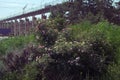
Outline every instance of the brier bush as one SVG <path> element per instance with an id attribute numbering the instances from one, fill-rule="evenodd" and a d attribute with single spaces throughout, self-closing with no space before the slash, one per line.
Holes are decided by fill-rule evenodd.
<path id="1" fill-rule="evenodd" d="M 56 29 L 53 29 L 49 27 L 49 26 L 44 23 L 40 23 L 38 26 L 38 27 L 37 31 L 36 29 L 37 33 L 36 37 L 39 42 L 41 42 L 41 44 L 48 46 L 53 45 L 55 41 L 57 38 L 58 33 Z"/>
<path id="2" fill-rule="evenodd" d="M 113 58 L 111 45 L 110 47 L 109 44 L 101 42 L 102 41 L 86 42 L 76 42 L 78 41 L 71 42 L 67 42 L 63 39 L 60 40 L 64 40 L 60 42 L 58 41 L 54 47 L 54 49 L 53 49 L 55 53 L 54 52 L 51 56 L 59 66 L 60 65 L 60 63 L 62 68 L 64 72 L 69 71 L 66 73 L 70 73 L 66 75 L 74 75 L 73 79 L 71 80 L 77 80 L 77 79 L 81 80 L 85 79 L 88 74 L 89 74 L 90 79 L 91 78 L 95 78 L 93 77 L 99 76 L 98 79 L 101 75 L 102 78 L 102 74 L 105 74 L 107 70 L 108 65 L 114 60 L 112 60 Z M 54 66 L 53 64 L 52 66 Z M 64 64 L 64 68 L 63 66 Z M 59 71 L 58 73 L 60 73 Z M 79 74 L 79 78 L 78 76 Z"/>
<path id="3" fill-rule="evenodd" d="M 113 34 L 115 34 L 118 32 L 114 31 L 115 33 L 111 33 L 110 31 L 113 31 L 113 28 L 108 28 L 109 24 L 105 22 L 102 22 L 95 25 L 88 22 L 78 24 L 70 26 L 70 28 L 65 28 L 60 31 L 55 29 L 54 27 L 50 28 L 50 26 L 45 23 L 40 23 L 38 26 L 37 30 L 36 35 L 35 35 L 38 42 L 38 45 L 31 45 L 22 50 L 18 53 L 19 52 L 12 52 L 4 57 L 3 56 L 3 61 L 5 64 L 7 73 L 4 73 L 3 79 L 2 80 L 49 80 L 105 80 L 110 80 L 111 77 L 111 72 L 112 72 L 116 73 L 113 71 L 109 72 L 109 68 L 110 69 L 114 70 L 112 66 L 113 63 L 117 63 L 114 61 L 119 60 L 115 58 L 118 50 L 116 46 L 113 45 L 118 45 L 114 40 L 119 38 L 117 37 Z M 116 37 L 114 38 L 113 39 L 113 35 Z M 9 73 L 13 73 L 14 74 L 9 74 Z M 107 29 L 108 31 L 105 30 Z"/>
<path id="4" fill-rule="evenodd" d="M 49 50 L 45 52 L 44 56 L 40 57 L 37 58 L 37 60 L 42 66 L 43 64 L 47 67 L 44 67 L 43 71 L 43 75 L 45 80 L 61 80 L 62 78 L 74 80 L 82 80 L 87 78 L 88 76 L 90 80 L 91 79 L 98 79 L 107 73 L 108 66 L 114 61 L 114 52 L 113 48 L 110 43 L 106 40 L 106 38 L 102 32 L 90 32 L 87 36 L 86 33 L 87 32 L 82 33 L 82 36 L 78 35 L 79 33 L 77 34 L 79 38 L 75 38 L 76 36 L 73 37 L 72 35 L 73 31 L 77 31 L 76 30 L 71 28 L 71 29 L 66 30 L 67 32 L 71 34 L 66 34 L 64 29 L 63 32 L 59 34 L 56 41 L 55 41 L 54 45 L 51 46 L 51 48 L 47 48 L 46 46 L 46 50 Z M 68 38 L 71 39 L 71 37 L 75 39 L 69 40 L 68 39 Z M 80 28 L 77 28 L 78 32 Z M 85 36 L 86 35 L 86 37 L 82 37 Z M 55 77 L 52 77 L 53 76 Z"/>
<path id="5" fill-rule="evenodd" d="M 56 27 L 58 30 L 59 31 L 60 31 L 65 28 L 65 19 L 58 16 L 58 17 L 55 18 L 55 23 Z"/>

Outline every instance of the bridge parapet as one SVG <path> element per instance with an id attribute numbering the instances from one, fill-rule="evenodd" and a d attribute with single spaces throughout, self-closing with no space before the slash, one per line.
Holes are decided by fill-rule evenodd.
<path id="1" fill-rule="evenodd" d="M 20 35 L 24 35 L 25 33 L 25 35 L 30 33 L 31 29 L 34 29 L 36 26 L 38 22 L 37 19 L 38 18 L 34 16 L 38 15 L 42 15 L 42 19 L 46 19 L 46 17 L 45 13 L 51 12 L 51 10 L 55 10 L 57 8 L 55 7 L 59 5 L 57 4 L 61 4 L 56 2 L 60 2 L 62 0 L 56 0 L 51 3 L 42 5 L 42 6 L 37 8 L 33 10 L 29 10 L 29 11 L 22 13 L 24 12 L 17 14 L 19 15 L 15 15 L 4 19 L 0 20 L 0 29 L 4 29 L 2 28 L 7 29 L 11 28 L 9 29 L 11 29 L 11 34 L 15 36 Z M 30 21 L 28 17 L 31 17 L 32 15 L 32 20 Z M 70 1 L 68 0 L 64 0 L 64 2 Z M 22 19 L 23 17 L 24 19 L 25 20 Z"/>

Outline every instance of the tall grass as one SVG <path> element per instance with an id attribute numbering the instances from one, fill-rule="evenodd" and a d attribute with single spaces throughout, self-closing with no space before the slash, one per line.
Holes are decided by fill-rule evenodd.
<path id="1" fill-rule="evenodd" d="M 73 80 L 74 77 L 76 80 L 76 76 L 79 77 L 78 80 L 120 80 L 119 76 L 120 74 L 120 26 L 114 25 L 106 21 L 102 21 L 98 23 L 94 24 L 92 24 L 88 21 L 85 21 L 78 24 L 73 25 L 69 26 L 72 29 L 68 29 L 68 35 L 65 35 L 65 33 L 62 34 L 62 31 L 60 31 L 60 35 L 58 35 L 58 40 L 55 41 L 55 44 L 54 44 L 48 48 L 52 51 L 50 52 L 49 51 L 39 52 L 41 54 L 44 56 L 41 56 L 38 62 L 34 60 L 38 60 L 37 59 L 33 59 L 33 61 L 37 62 L 37 64 L 29 64 L 25 64 L 25 68 L 24 66 L 20 71 L 23 73 L 17 72 L 13 72 L 13 74 L 9 74 L 8 72 L 8 76 L 4 76 L 6 80 L 14 80 L 12 79 L 21 80 L 34 80 L 38 78 L 38 80 L 50 80 L 49 77 L 51 77 L 50 75 L 55 75 L 53 76 L 52 76 L 53 80 Z M 93 61 L 91 61 L 91 65 L 89 65 L 93 67 L 97 67 L 101 66 L 107 68 L 107 72 L 106 72 L 99 76 L 92 76 L 98 74 L 94 74 L 90 76 L 89 72 L 85 73 L 85 78 L 81 78 L 82 75 L 71 75 L 71 73 L 69 77 L 69 71 L 68 73 L 67 69 L 69 65 L 65 64 L 68 57 L 68 61 L 70 58 L 71 64 L 74 65 L 74 63 L 71 62 L 75 60 L 75 58 L 79 56 L 80 56 L 80 61 L 81 60 L 85 57 L 85 61 L 77 63 L 85 65 L 83 63 L 89 61 L 87 60 L 92 60 L 93 56 L 90 59 L 86 58 L 88 56 L 91 57 L 88 55 L 92 54 L 91 49 L 95 47 L 93 47 L 88 46 L 92 44 L 91 42 L 97 41 L 102 43 L 103 47 L 102 45 L 101 49 L 99 45 L 96 47 L 100 48 L 98 50 L 99 51 L 93 49 L 93 55 L 97 51 L 98 54 L 100 49 L 100 56 L 106 59 L 107 56 L 112 56 L 111 54 L 115 55 L 114 60 L 114 61 L 107 60 L 111 62 L 107 64 L 110 64 L 105 66 L 100 65 L 96 66 Z M 23 48 L 26 45 L 31 42 L 35 42 L 34 34 L 29 36 L 23 37 L 23 36 L 11 38 L 6 39 L 0 42 L 0 54 L 2 55 L 19 48 Z M 77 49 L 82 51 L 86 50 L 85 52 L 89 54 L 86 56 L 84 52 L 83 53 L 81 52 L 80 51 L 76 52 L 77 50 Z M 76 70 L 75 66 L 71 68 L 74 69 L 74 73 L 78 72 L 80 72 Z M 95 64 L 99 64 L 99 59 L 95 58 L 95 59 L 97 63 Z M 35 49 L 38 50 L 46 48 L 47 51 L 47 48 L 48 47 L 45 47 L 41 48 Z M 66 53 L 70 54 L 70 52 L 73 56 L 69 58 L 68 54 Z M 57 66 L 59 71 L 60 70 L 61 73 L 56 72 Z M 62 56 L 65 57 L 65 61 L 62 57 L 58 54 L 62 54 Z M 55 48 L 55 50 L 51 47 L 56 47 L 57 45 L 58 50 Z M 61 63 L 53 64 L 51 63 L 55 63 L 58 61 Z M 69 38 L 70 40 L 65 39 L 65 36 Z M 44 69 L 42 70 L 41 66 L 40 65 L 43 65 Z M 72 51 L 72 47 L 73 49 L 76 45 L 75 50 Z M 56 49 L 57 54 L 52 53 L 53 51 L 54 53 Z M 21 79 L 17 79 L 16 77 L 19 77 L 20 75 Z M 34 56 L 36 54 L 34 53 L 38 53 L 38 52 L 39 51 L 33 53 Z M 78 45 L 81 45 L 79 48 Z M 103 55 L 106 53 L 106 56 Z M 49 55 L 52 54 L 54 54 L 51 56 Z M 80 55 L 84 54 L 81 57 Z M 72 42 L 76 42 L 76 44 L 74 43 Z M 48 54 L 46 53 L 50 53 L 50 54 L 46 55 Z M 64 70 L 62 69 L 63 67 L 64 69 Z M 64 67 L 63 65 L 64 62 Z M 66 70 L 67 72 L 64 71 Z M 60 36 L 60 40 L 59 38 Z M 55 56 L 55 60 L 54 58 Z M 98 59 L 98 63 L 97 61 Z M 50 64 L 49 62 L 50 60 Z"/>
<path id="2" fill-rule="evenodd" d="M 94 41 L 95 39 L 102 40 L 110 44 L 113 48 L 114 52 L 113 54 L 115 54 L 115 61 L 109 65 L 108 69 L 108 73 L 106 77 L 105 75 L 104 78 L 106 80 L 120 80 L 120 76 L 119 78 L 120 72 L 120 26 L 115 25 L 111 24 L 110 23 L 106 21 L 102 21 L 96 24 L 91 24 L 87 21 L 84 22 L 76 25 L 71 26 L 72 29 L 71 34 L 72 38 L 76 40 L 90 41 L 90 40 Z"/>
<path id="3" fill-rule="evenodd" d="M 35 42 L 35 40 L 34 35 L 30 35 L 28 36 L 22 36 L 14 37 L 10 37 L 6 39 L 0 41 L 0 55 L 6 54 L 8 52 L 14 51 L 14 50 L 22 48 L 26 45 L 31 42 Z"/>

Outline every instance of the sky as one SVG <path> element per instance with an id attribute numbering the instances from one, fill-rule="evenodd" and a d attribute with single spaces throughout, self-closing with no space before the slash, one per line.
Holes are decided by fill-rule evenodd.
<path id="1" fill-rule="evenodd" d="M 47 5 L 51 4 L 51 2 L 57 3 L 55 2 L 61 2 L 65 0 L 0 0 L 0 19 L 15 15 L 29 10 L 33 9 L 37 7 L 40 8 L 41 6 L 39 5 L 45 5 L 43 4 Z M 120 0 L 114 0 L 116 1 L 120 1 Z M 25 8 L 25 10 L 22 9 Z"/>
<path id="2" fill-rule="evenodd" d="M 15 15 L 23 12 L 24 11 L 24 12 L 30 10 L 32 10 L 37 7 L 38 8 L 42 7 L 40 6 L 43 5 L 41 6 L 45 5 L 53 4 L 50 2 L 52 2 L 56 3 L 57 1 L 60 2 L 64 0 L 0 0 L 0 19 Z M 24 7 L 26 9 L 23 10 Z"/>

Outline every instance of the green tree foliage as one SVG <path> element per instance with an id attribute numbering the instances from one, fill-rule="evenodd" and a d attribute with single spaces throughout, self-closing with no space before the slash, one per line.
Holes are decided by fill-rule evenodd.
<path id="1" fill-rule="evenodd" d="M 51 11 L 52 15 L 51 13 L 51 16 L 55 16 L 54 17 L 58 15 L 61 15 L 61 17 L 65 18 L 66 16 L 64 16 L 66 12 L 66 11 L 70 13 L 67 14 L 67 19 L 71 22 L 69 23 L 75 23 L 79 22 L 80 19 L 84 19 L 89 13 L 91 13 L 95 16 L 98 16 L 98 17 L 97 21 L 94 22 L 99 22 L 100 18 L 103 17 L 103 18 L 109 20 L 107 21 L 112 22 L 116 24 L 119 24 L 120 20 L 120 17 L 119 10 L 114 7 L 116 6 L 113 6 L 113 0 L 69 0 L 69 2 L 67 2 L 62 5 L 58 5 L 57 7 L 58 9 L 54 11 Z M 98 15 L 99 13 L 99 16 Z"/>

